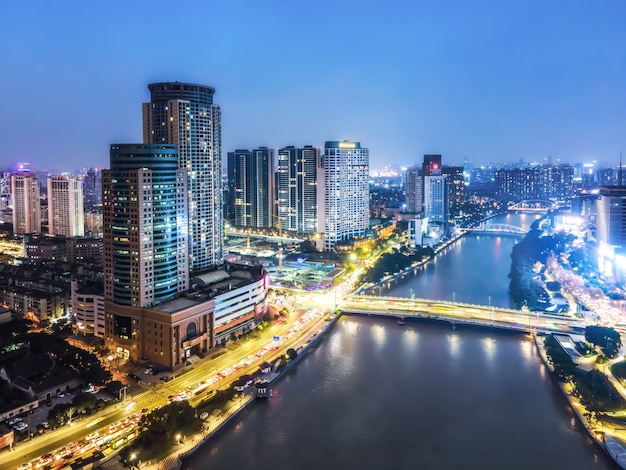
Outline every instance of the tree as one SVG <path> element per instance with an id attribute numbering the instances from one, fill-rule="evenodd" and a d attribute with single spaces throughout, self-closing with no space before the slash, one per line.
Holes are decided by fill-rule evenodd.
<path id="1" fill-rule="evenodd" d="M 613 328 L 590 325 L 585 330 L 585 339 L 589 342 L 598 346 L 602 349 L 605 355 L 610 358 L 617 356 L 618 353 L 621 346 L 621 338 L 619 333 Z"/>

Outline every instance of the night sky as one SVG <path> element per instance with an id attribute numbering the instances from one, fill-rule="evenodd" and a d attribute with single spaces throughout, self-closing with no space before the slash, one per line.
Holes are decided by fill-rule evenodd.
<path id="1" fill-rule="evenodd" d="M 420 163 L 423 153 L 441 153 L 445 164 L 527 161 L 578 162 L 594 160 L 616 164 L 621 150 L 626 152 L 626 4 L 623 0 L 425 1 L 275 1 L 271 0 L 225 1 L 3 1 L 0 23 L 1 169 L 21 161 L 38 170 L 74 171 L 86 166 L 107 167 L 109 144 L 142 142 L 141 103 L 149 101 L 148 82 L 177 80 L 216 87 L 215 102 L 222 107 L 223 155 L 237 148 L 323 145 L 325 140 L 355 139 L 370 149 L 371 169 Z"/>

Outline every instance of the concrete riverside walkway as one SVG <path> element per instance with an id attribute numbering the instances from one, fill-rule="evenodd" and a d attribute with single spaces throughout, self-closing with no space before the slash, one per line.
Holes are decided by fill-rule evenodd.
<path id="1" fill-rule="evenodd" d="M 626 432 L 620 429 L 615 429 L 607 425 L 600 419 L 593 417 L 573 394 L 573 384 L 568 383 L 557 382 L 563 392 L 574 412 L 589 434 L 594 440 L 599 445 L 606 451 L 621 468 L 626 469 Z M 610 369 L 610 364 L 618 361 L 616 360 L 603 364 L 596 364 L 597 370 L 604 375 L 620 394 L 626 401 L 626 390 L 613 375 Z M 537 349 L 545 364 L 551 372 L 554 372 L 554 368 L 548 359 L 545 346 L 543 340 L 544 336 L 535 336 L 535 342 Z M 608 412 L 606 416 L 611 416 Z"/>

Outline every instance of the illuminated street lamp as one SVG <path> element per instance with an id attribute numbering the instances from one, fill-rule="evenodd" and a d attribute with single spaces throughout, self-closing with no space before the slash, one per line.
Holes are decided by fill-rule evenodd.
<path id="1" fill-rule="evenodd" d="M 134 466 L 134 462 L 133 464 L 135 457 L 136 459 L 136 453 L 132 452 L 130 456 L 131 468 L 135 467 Z"/>
<path id="2" fill-rule="evenodd" d="M 176 435 L 177 444 L 180 444 L 181 434 L 179 433 L 177 434 Z"/>

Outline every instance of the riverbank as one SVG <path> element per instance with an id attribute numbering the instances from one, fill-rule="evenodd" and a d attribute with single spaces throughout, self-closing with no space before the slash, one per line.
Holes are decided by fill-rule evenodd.
<path id="1" fill-rule="evenodd" d="M 622 469 L 626 469 L 626 449 L 616 440 L 610 436 L 598 430 L 597 428 L 585 414 L 586 409 L 580 402 L 571 392 L 571 385 L 563 383 L 557 380 L 558 386 L 568 401 L 578 420 L 584 427 L 589 435 L 597 445 L 603 449 Z M 551 373 L 554 373 L 554 368 L 548 359 L 544 342 L 544 336 L 535 335 L 534 339 L 537 350 L 545 365 Z"/>
<path id="2" fill-rule="evenodd" d="M 236 418 L 244 411 L 254 405 L 257 401 L 256 397 L 252 394 L 246 394 L 216 422 L 210 422 L 203 431 L 192 437 L 186 442 L 182 444 L 180 449 L 158 463 L 142 467 L 151 470 L 177 470 L 181 468 L 184 459 L 192 455 L 212 438 L 225 429 L 228 428 L 232 421 Z M 270 373 L 267 377 L 270 387 L 276 383 L 311 350 L 317 346 L 334 325 L 341 315 L 334 315 L 320 330 L 305 338 L 308 338 L 304 344 L 297 348 L 297 356 L 275 372 Z"/>

